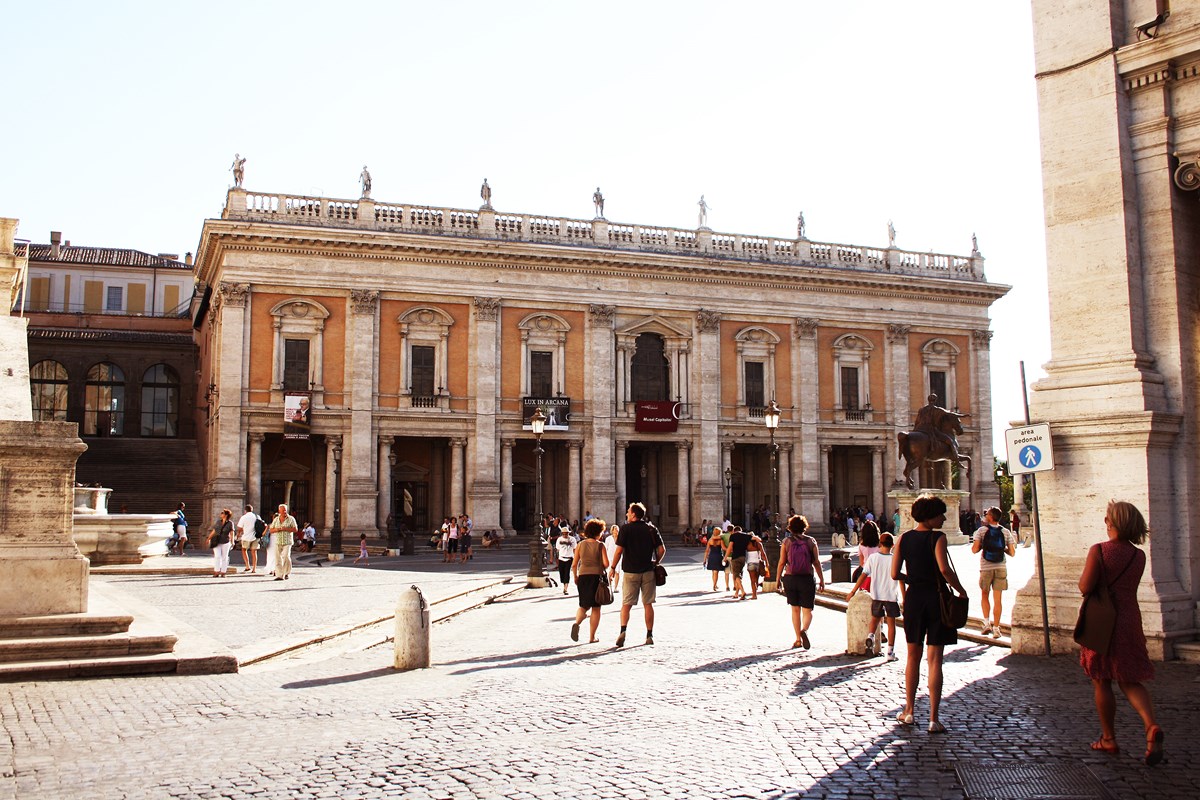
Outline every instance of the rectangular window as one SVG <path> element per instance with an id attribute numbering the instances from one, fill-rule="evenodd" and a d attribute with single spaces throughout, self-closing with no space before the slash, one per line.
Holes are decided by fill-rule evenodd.
<path id="1" fill-rule="evenodd" d="M 754 362 L 746 361 L 744 365 L 745 402 L 747 407 L 758 408 L 765 406 L 764 367 L 763 362 Z"/>
<path id="2" fill-rule="evenodd" d="M 538 398 L 547 398 L 553 396 L 553 353 L 540 351 L 530 351 L 530 396 Z"/>
<path id="3" fill-rule="evenodd" d="M 85 313 L 97 313 L 101 311 L 101 307 L 103 288 L 103 281 L 84 281 L 84 307 L 83 309 Z"/>
<path id="4" fill-rule="evenodd" d="M 859 385 L 859 371 L 857 367 L 841 367 L 841 397 L 843 410 L 859 410 L 860 406 Z"/>
<path id="5" fill-rule="evenodd" d="M 30 288 L 29 301 L 27 306 L 28 310 L 34 311 L 41 310 L 48 310 L 50 301 L 51 279 L 48 277 L 35 277 L 30 279 Z"/>
<path id="6" fill-rule="evenodd" d="M 310 389 L 309 382 L 309 352 L 310 342 L 306 339 L 287 339 L 284 343 L 284 362 L 283 387 L 285 391 L 302 391 Z"/>
<path id="7" fill-rule="evenodd" d="M 172 316 L 178 315 L 180 311 L 180 287 L 173 285 L 167 285 L 163 287 L 163 304 L 162 311 L 165 315 Z"/>
<path id="8" fill-rule="evenodd" d="M 146 302 L 147 286 L 144 284 L 132 283 L 128 287 L 128 298 L 127 311 L 131 314 L 144 314 L 146 311 Z"/>
<path id="9" fill-rule="evenodd" d="M 120 286 L 108 286 L 106 292 L 106 301 L 105 310 L 109 312 L 119 312 L 123 310 L 124 287 Z"/>
<path id="10" fill-rule="evenodd" d="M 931 371 L 929 373 L 929 392 L 938 396 L 938 404 L 948 408 L 953 407 L 953 404 L 949 402 L 947 397 L 946 372 L 942 371 Z"/>
<path id="11" fill-rule="evenodd" d="M 421 346 L 413 345 L 411 349 L 411 376 L 412 380 L 411 389 L 412 395 L 419 397 L 431 397 L 435 395 L 434 378 L 435 350 L 434 346 Z"/>

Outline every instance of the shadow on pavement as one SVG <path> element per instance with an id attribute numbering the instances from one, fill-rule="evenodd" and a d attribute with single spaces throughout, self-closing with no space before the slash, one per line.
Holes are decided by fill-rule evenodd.
<path id="1" fill-rule="evenodd" d="M 281 688 L 290 690 L 314 688 L 353 682 L 400 674 L 397 670 L 391 667 L 384 667 L 357 673 L 281 684 Z"/>

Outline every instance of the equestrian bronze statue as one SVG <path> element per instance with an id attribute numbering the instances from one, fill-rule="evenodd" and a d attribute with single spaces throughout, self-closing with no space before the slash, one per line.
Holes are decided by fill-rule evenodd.
<path id="1" fill-rule="evenodd" d="M 927 405 L 919 409 L 912 432 L 898 434 L 899 454 L 905 461 L 903 472 L 908 489 L 916 489 L 912 473 L 920 467 L 931 466 L 939 461 L 964 466 L 969 480 L 971 459 L 959 452 L 956 436 L 964 433 L 961 420 L 968 415 L 950 411 L 938 405 L 936 394 L 930 394 Z M 949 468 L 933 481 L 942 485 L 922 488 L 949 488 Z"/>

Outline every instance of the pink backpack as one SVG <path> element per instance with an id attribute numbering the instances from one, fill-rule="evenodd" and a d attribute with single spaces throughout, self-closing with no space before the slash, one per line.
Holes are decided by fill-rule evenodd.
<path id="1" fill-rule="evenodd" d="M 786 565 L 788 575 L 806 575 L 811 574 L 812 560 L 812 549 L 810 537 L 804 536 L 791 537 L 792 541 L 789 547 Z"/>

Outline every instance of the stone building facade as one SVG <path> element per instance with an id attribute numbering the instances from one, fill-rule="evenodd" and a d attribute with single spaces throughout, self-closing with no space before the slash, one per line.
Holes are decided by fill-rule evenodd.
<path id="1" fill-rule="evenodd" d="M 1030 404 L 1034 418 L 1052 425 L 1056 469 L 1037 478 L 1043 538 L 1050 627 L 1055 648 L 1068 650 L 1079 601 L 1077 583 L 1089 545 L 1104 538 L 1103 514 L 1109 498 L 1129 500 L 1146 514 L 1151 531 L 1139 601 L 1152 655 L 1166 659 L 1200 630 L 1200 543 L 1195 524 L 1200 468 L 1200 316 L 1200 202 L 1200 3 L 1195 0 L 1082 0 L 1067 7 L 1050 0 L 1033 1 L 1048 256 L 1052 355 L 1046 378 L 1035 385 Z M 1041 652 L 1043 645 L 1040 595 L 1035 580 L 1019 595 L 1014 614 L 1014 646 L 1022 652 Z"/>
<path id="2" fill-rule="evenodd" d="M 448 513 L 470 513 L 478 529 L 524 530 L 534 521 L 535 441 L 526 420 L 535 406 L 552 416 L 543 443 L 544 510 L 580 519 L 588 512 L 615 521 L 628 501 L 643 500 L 667 532 L 730 513 L 738 520 L 760 505 L 803 513 L 822 526 L 831 506 L 863 505 L 881 512 L 900 477 L 896 438 L 933 387 L 968 419 L 961 445 L 979 467 L 961 482 L 977 507 L 993 501 L 988 309 L 1008 288 L 987 282 L 980 254 L 962 257 L 764 237 L 510 213 L 444 208 L 249 192 L 233 188 L 221 218 L 205 221 L 195 264 L 203 297 L 196 315 L 202 385 L 214 386 L 215 410 L 200 428 L 209 506 L 287 502 L 322 528 L 331 525 L 335 475 L 340 476 L 342 525 L 348 537 L 381 532 L 390 511 L 415 530 L 432 529 Z M 775 468 L 762 408 L 773 399 L 783 410 Z M 309 416 L 300 427 L 291 423 L 297 395 L 308 399 Z"/>

